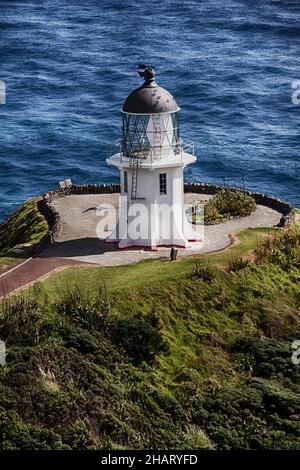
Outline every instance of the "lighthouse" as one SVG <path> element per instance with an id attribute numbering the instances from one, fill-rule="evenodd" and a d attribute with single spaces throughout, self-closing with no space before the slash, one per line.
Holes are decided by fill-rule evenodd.
<path id="1" fill-rule="evenodd" d="M 151 250 L 156 250 L 160 247 L 165 246 L 188 248 L 196 241 L 194 228 L 187 218 L 184 205 L 184 178 L 183 173 L 186 166 L 195 162 L 194 144 L 183 141 L 180 135 L 180 110 L 175 99 L 168 91 L 157 84 L 155 78 L 155 69 L 151 67 L 140 65 L 138 71 L 139 75 L 144 79 L 144 83 L 127 97 L 122 107 L 122 138 L 119 152 L 106 159 L 108 164 L 117 167 L 120 173 L 120 183 L 121 191 L 119 209 L 119 219 L 115 229 L 107 239 L 106 242 L 118 242 L 118 248 L 139 247 L 146 247 Z"/>

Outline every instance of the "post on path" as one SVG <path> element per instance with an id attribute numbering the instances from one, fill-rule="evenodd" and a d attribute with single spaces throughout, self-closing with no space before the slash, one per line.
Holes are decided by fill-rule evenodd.
<path id="1" fill-rule="evenodd" d="M 170 251 L 170 261 L 176 261 L 177 259 L 178 249 L 175 249 L 173 246 Z"/>

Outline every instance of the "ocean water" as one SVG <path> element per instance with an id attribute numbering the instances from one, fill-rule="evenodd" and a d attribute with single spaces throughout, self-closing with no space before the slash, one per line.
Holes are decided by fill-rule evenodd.
<path id="1" fill-rule="evenodd" d="M 15 207 L 28 198 L 56 186 L 59 180 L 69 177 L 76 183 L 119 181 L 117 171 L 106 165 L 105 159 L 112 151 L 111 146 L 121 133 L 121 106 L 126 96 L 142 82 L 136 72 L 136 63 L 143 63 L 156 66 L 158 83 L 173 93 L 181 109 L 182 137 L 195 141 L 198 163 L 187 168 L 186 179 L 240 185 L 244 182 L 247 188 L 275 195 L 300 206 L 300 104 L 292 104 L 292 83 L 300 79 L 300 0 L 234 0 L 173 1 L 58 0 L 0 1 L 0 79 L 6 83 L 6 104 L 0 105 L 1 134 L 0 151 L 0 219 L 5 218 Z"/>

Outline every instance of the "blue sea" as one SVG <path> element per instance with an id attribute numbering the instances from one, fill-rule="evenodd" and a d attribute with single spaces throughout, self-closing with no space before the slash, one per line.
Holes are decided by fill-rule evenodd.
<path id="1" fill-rule="evenodd" d="M 205 0 L 201 1 L 71 0 L 0 1 L 0 79 L 6 83 L 6 104 L 0 104 L 1 133 L 0 152 L 0 219 L 4 218 L 27 198 L 57 186 L 59 180 L 70 177 L 76 183 L 100 182 L 105 183 L 119 181 L 117 172 L 106 164 L 105 159 L 113 150 L 112 145 L 121 133 L 121 106 L 127 95 L 142 82 L 136 72 L 136 63 L 156 66 L 157 82 L 174 94 L 180 107 L 182 136 L 195 142 L 198 162 L 187 169 L 185 179 L 239 185 L 244 183 L 247 188 L 275 195 L 300 207 L 300 104 L 292 103 L 292 84 L 300 79 L 300 0 Z"/>

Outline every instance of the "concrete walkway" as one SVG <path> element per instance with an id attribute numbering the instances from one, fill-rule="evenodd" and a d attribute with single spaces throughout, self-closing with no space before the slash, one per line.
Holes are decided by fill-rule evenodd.
<path id="1" fill-rule="evenodd" d="M 169 256 L 170 248 L 161 248 L 156 252 L 150 252 L 143 249 L 118 250 L 116 244 L 106 244 L 105 240 L 116 224 L 114 216 L 118 218 L 118 194 L 98 194 L 96 195 L 72 195 L 56 200 L 53 204 L 61 216 L 63 227 L 62 232 L 55 244 L 45 251 L 41 256 L 46 257 L 59 257 L 103 265 L 117 265 L 133 263 L 147 259 Z M 179 256 L 208 253 L 224 249 L 229 245 L 231 236 L 235 233 L 248 228 L 265 227 L 275 227 L 281 218 L 281 214 L 264 206 L 258 205 L 256 211 L 248 217 L 232 220 L 216 225 L 204 227 L 204 233 L 200 234 L 204 244 L 193 244 L 191 249 L 178 249 Z M 207 195 L 201 195 L 194 193 L 187 193 L 184 200 L 187 205 L 202 203 L 213 196 Z M 107 221 L 104 226 L 101 222 L 104 213 Z"/>

